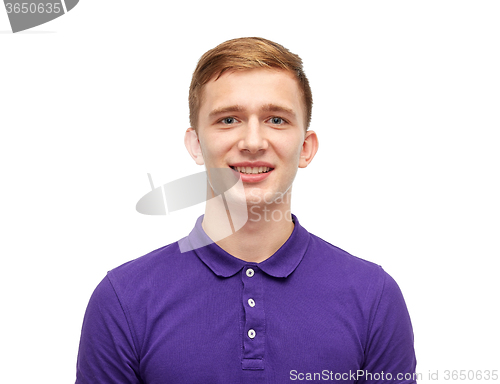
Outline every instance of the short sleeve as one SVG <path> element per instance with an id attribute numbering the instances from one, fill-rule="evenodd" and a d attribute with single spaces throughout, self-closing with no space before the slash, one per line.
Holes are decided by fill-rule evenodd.
<path id="1" fill-rule="evenodd" d="M 130 328 L 119 300 L 108 277 L 105 277 L 93 292 L 84 317 L 78 355 L 76 380 L 76 384 L 93 384 L 97 383 L 116 384 L 136 384 L 141 383 L 138 371 L 138 360 Z"/>
<path id="2" fill-rule="evenodd" d="M 393 278 L 381 269 L 383 274 L 381 291 L 368 332 L 368 340 L 365 351 L 365 357 L 363 369 L 364 372 L 357 384 L 379 383 L 394 383 L 415 384 L 416 359 L 415 355 L 413 331 L 410 318 L 401 290 Z"/>

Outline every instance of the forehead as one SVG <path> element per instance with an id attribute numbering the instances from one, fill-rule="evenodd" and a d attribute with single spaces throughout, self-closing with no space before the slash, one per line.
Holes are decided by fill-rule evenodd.
<path id="1" fill-rule="evenodd" d="M 255 69 L 226 72 L 217 79 L 213 78 L 203 87 L 200 109 L 200 119 L 205 119 L 209 117 L 211 112 L 234 106 L 238 106 L 240 110 L 249 111 L 257 111 L 271 105 L 277 105 L 293 111 L 301 123 L 304 119 L 305 113 L 305 102 L 298 81 L 292 72 L 278 69 L 260 69 Z"/>

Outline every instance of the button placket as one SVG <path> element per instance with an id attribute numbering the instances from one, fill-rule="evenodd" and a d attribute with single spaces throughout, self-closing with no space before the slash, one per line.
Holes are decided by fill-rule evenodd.
<path id="1" fill-rule="evenodd" d="M 243 339 L 243 345 L 242 368 L 245 369 L 259 370 L 264 369 L 263 363 L 265 340 L 265 316 L 263 302 L 263 276 L 261 271 L 255 266 L 249 266 L 244 269 L 242 276 L 243 284 L 243 297 L 242 297 L 245 316 Z"/>

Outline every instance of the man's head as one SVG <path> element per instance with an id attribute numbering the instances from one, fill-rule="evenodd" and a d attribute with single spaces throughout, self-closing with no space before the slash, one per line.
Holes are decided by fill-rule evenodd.
<path id="1" fill-rule="evenodd" d="M 246 194 L 235 200 L 240 201 L 246 200 L 247 205 L 274 204 L 285 196 L 289 196 L 292 184 L 298 169 L 307 167 L 317 151 L 318 141 L 315 132 L 307 129 L 310 118 L 312 100 L 309 86 L 301 67 L 301 59 L 279 45 L 263 39 L 245 38 L 229 41 L 208 52 L 201 58 L 193 77 L 190 95 L 192 127 L 187 130 L 185 138 L 186 147 L 197 164 L 206 166 L 209 179 L 213 178 L 212 169 L 232 169 L 235 176 L 241 178 Z M 279 208 L 287 208 L 281 202 Z M 237 47 L 234 52 L 228 47 Z"/>
<path id="2" fill-rule="evenodd" d="M 199 123 L 198 119 L 200 106 L 203 100 L 203 94 L 204 86 L 212 79 L 216 80 L 223 74 L 227 72 L 263 68 L 270 68 L 279 69 L 290 72 L 296 78 L 300 90 L 302 94 L 305 111 L 304 128 L 308 128 L 310 123 L 312 110 L 312 95 L 308 80 L 303 70 L 301 58 L 277 43 L 262 38 L 250 37 L 230 40 L 223 43 L 205 53 L 200 59 L 193 75 L 189 93 L 190 124 L 197 132 Z"/>

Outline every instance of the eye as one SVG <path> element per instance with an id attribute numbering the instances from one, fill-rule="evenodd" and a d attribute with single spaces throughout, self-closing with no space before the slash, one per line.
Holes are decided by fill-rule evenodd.
<path id="1" fill-rule="evenodd" d="M 236 119 L 233 117 L 226 117 L 219 121 L 224 124 L 229 125 L 236 123 Z"/>
<path id="2" fill-rule="evenodd" d="M 276 117 L 274 117 L 270 118 L 269 121 L 271 124 L 277 125 L 281 125 L 286 123 L 286 122 L 283 118 L 274 116 Z"/>

